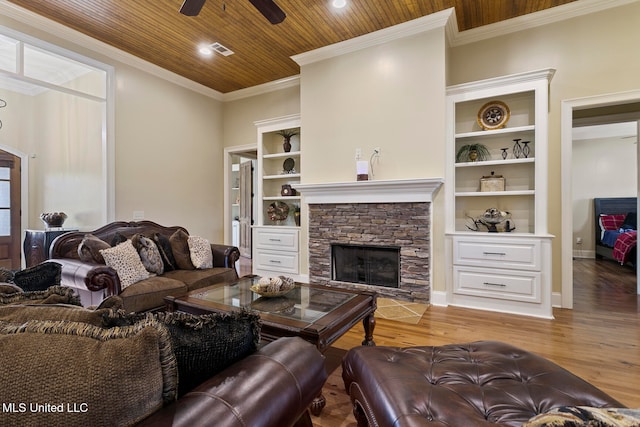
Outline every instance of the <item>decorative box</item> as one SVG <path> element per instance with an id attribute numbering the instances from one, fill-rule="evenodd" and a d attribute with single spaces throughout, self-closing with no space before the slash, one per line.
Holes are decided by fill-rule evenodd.
<path id="1" fill-rule="evenodd" d="M 505 191 L 505 178 L 501 175 L 494 175 L 494 172 L 492 171 L 490 176 L 483 176 L 480 180 L 480 192 L 490 192 Z"/>

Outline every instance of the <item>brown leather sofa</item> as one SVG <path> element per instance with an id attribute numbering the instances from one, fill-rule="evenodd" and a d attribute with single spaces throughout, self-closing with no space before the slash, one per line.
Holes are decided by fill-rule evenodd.
<path id="1" fill-rule="evenodd" d="M 86 234 L 90 234 L 110 244 L 117 234 L 129 238 L 136 234 L 151 236 L 157 233 L 169 237 L 179 229 L 188 234 L 187 230 L 178 226 L 166 227 L 150 221 L 130 222 L 112 222 L 94 231 L 82 231 L 65 233 L 54 240 L 50 248 L 50 261 L 56 262 L 62 265 L 61 285 L 74 288 L 80 296 L 84 306 L 98 305 L 104 298 L 113 295 L 119 295 L 123 300 L 125 310 L 136 312 L 146 311 L 163 307 L 164 296 L 181 296 L 192 290 L 223 282 L 236 280 L 238 277 L 235 265 L 240 256 L 238 248 L 233 246 L 212 243 L 213 268 L 188 270 L 178 269 L 142 280 L 123 289 L 118 275 L 114 269 L 103 264 L 81 261 L 78 248 Z"/>
<path id="2" fill-rule="evenodd" d="M 308 409 L 314 398 L 318 396 L 327 377 L 324 365 L 324 358 L 313 345 L 297 337 L 287 337 L 271 342 L 253 354 L 234 364 L 197 387 L 169 406 L 163 408 L 141 422 L 139 426 L 196 427 L 200 426 L 233 427 L 284 427 L 288 426 L 305 427 L 313 427 Z"/>
<path id="3" fill-rule="evenodd" d="M 575 375 L 544 358 L 501 342 L 483 341 L 474 343 L 402 348 L 394 347 L 358 347 L 350 350 L 343 360 L 343 380 L 354 407 L 354 412 L 359 426 L 475 426 L 520 426 L 532 417 L 560 406 L 622 407 L 621 403 Z"/>

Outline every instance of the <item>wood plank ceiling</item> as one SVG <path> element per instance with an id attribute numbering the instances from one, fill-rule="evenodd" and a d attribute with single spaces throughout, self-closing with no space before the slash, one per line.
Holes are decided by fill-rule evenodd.
<path id="1" fill-rule="evenodd" d="M 230 92 L 299 74 L 299 66 L 289 57 L 453 7 L 455 7 L 459 30 L 463 31 L 568 3 L 574 0 L 348 0 L 348 6 L 338 10 L 331 7 L 331 0 L 275 0 L 288 16 L 281 24 L 272 25 L 258 12 L 248 0 L 207 0 L 200 14 L 193 18 L 178 13 L 183 0 L 89 0 L 9 0 L 10 2 L 29 10 L 222 93 Z M 215 55 L 203 58 L 198 52 L 199 44 L 220 43 L 236 53 L 230 56 Z"/>

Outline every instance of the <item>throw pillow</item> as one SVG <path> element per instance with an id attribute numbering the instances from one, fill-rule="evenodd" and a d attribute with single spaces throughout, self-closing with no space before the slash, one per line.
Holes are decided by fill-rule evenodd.
<path id="1" fill-rule="evenodd" d="M 599 218 L 599 222 L 602 230 L 617 230 L 623 225 L 626 214 L 617 214 L 611 215 L 601 214 Z"/>
<path id="2" fill-rule="evenodd" d="M 121 297 L 116 295 L 111 295 L 103 300 L 96 308 L 96 310 L 104 309 L 106 308 L 114 310 L 118 310 L 123 308 L 123 301 Z"/>
<path id="3" fill-rule="evenodd" d="M 635 212 L 628 212 L 623 222 L 622 228 L 627 229 L 631 229 L 636 230 L 637 228 L 637 213 Z"/>
<path id="4" fill-rule="evenodd" d="M 16 285 L 10 283 L 0 282 L 0 294 L 12 294 L 22 292 L 24 291 L 21 288 Z"/>
<path id="5" fill-rule="evenodd" d="M 0 282 L 12 282 L 14 277 L 14 272 L 10 270 L 3 267 L 0 267 Z"/>
<path id="6" fill-rule="evenodd" d="M 548 427 L 552 426 L 557 427 L 635 427 L 640 426 L 640 410 L 636 409 L 618 408 L 601 408 L 582 406 L 563 406 L 535 416 L 523 424 L 522 427 Z"/>
<path id="7" fill-rule="evenodd" d="M 181 396 L 212 376 L 255 351 L 260 340 L 260 332 L 261 324 L 259 315 L 248 311 L 243 311 L 226 314 L 218 314 L 195 315 L 178 312 L 165 312 L 142 314 L 127 314 L 123 311 L 105 314 L 105 326 L 135 324 L 140 318 L 156 319 L 167 327 L 170 334 L 173 350 L 177 360 L 178 372 L 178 395 Z"/>
<path id="8" fill-rule="evenodd" d="M 190 257 L 193 264 L 196 269 L 205 269 L 213 267 L 213 256 L 210 243 L 207 239 L 197 236 L 188 236 L 188 240 L 187 240 L 190 252 Z"/>
<path id="9" fill-rule="evenodd" d="M 153 240 L 138 233 L 132 236 L 132 244 L 137 250 L 142 263 L 148 272 L 159 275 L 163 274 L 164 270 L 163 262 L 159 250 Z"/>
<path id="10" fill-rule="evenodd" d="M 80 306 L 64 304 L 25 304 L 21 305 L 15 304 L 0 306 L 0 320 L 15 323 L 23 323 L 30 320 L 49 321 L 67 321 L 80 322 L 100 327 L 103 325 L 103 316 L 113 310 L 107 308 L 92 310 Z"/>
<path id="11" fill-rule="evenodd" d="M 111 246 L 113 247 L 128 240 L 127 236 L 124 235 L 119 232 L 116 232 L 113 237 L 110 243 Z"/>
<path id="12" fill-rule="evenodd" d="M 97 237 L 89 233 L 84 236 L 78 247 L 78 251 L 79 259 L 83 262 L 88 262 L 101 264 L 105 264 L 104 259 L 99 250 L 106 249 L 111 247 L 108 243 Z"/>
<path id="13" fill-rule="evenodd" d="M 0 361 L 11 361 L 11 368 L 3 370 L 3 385 L 0 389 L 0 402 L 14 402 L 18 410 L 20 403 L 52 405 L 50 410 L 4 411 L 2 424 L 13 425 L 107 426 L 118 425 L 133 425 L 159 409 L 165 404 L 175 400 L 177 377 L 176 365 L 166 327 L 155 321 L 146 321 L 129 327 L 105 329 L 78 322 L 58 321 L 31 321 L 24 323 L 0 322 Z"/>
<path id="14" fill-rule="evenodd" d="M 122 291 L 127 287 L 139 281 L 149 277 L 149 273 L 142 263 L 138 254 L 130 240 L 126 240 L 125 242 L 121 243 L 114 247 L 108 249 L 104 249 L 100 251 L 104 258 L 106 265 L 114 269 L 117 273 L 120 281 Z"/>
<path id="15" fill-rule="evenodd" d="M 157 246 L 163 261 L 164 271 L 172 271 L 176 269 L 176 262 L 171 249 L 171 244 L 168 237 L 164 235 L 156 232 L 153 236 L 153 239 Z"/>
<path id="16" fill-rule="evenodd" d="M 60 285 L 61 277 L 62 265 L 55 262 L 47 261 L 14 273 L 13 283 L 20 287 L 24 291 L 36 291 L 45 290 L 52 286 Z"/>
<path id="17" fill-rule="evenodd" d="M 187 270 L 194 270 L 195 268 L 191 260 L 188 242 L 188 235 L 183 229 L 179 229 L 170 236 L 169 240 L 171 245 L 171 249 L 176 262 L 176 269 Z"/>
<path id="18" fill-rule="evenodd" d="M 44 291 L 19 292 L 10 294 L 0 295 L 0 305 L 9 304 L 62 304 L 81 305 L 80 298 L 72 288 L 60 286 L 53 286 Z"/>

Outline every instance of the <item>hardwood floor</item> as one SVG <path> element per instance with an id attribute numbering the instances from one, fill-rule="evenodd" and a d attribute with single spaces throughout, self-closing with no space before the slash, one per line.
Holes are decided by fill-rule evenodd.
<path id="1" fill-rule="evenodd" d="M 608 261 L 576 260 L 574 266 L 574 310 L 554 309 L 555 319 L 551 320 L 453 307 L 429 307 L 418 324 L 412 325 L 379 318 L 373 335 L 377 345 L 403 346 L 436 345 L 484 340 L 495 340 L 504 341 L 544 356 L 600 388 L 627 406 L 640 408 L 640 298 L 635 292 L 635 273 Z M 344 350 L 360 345 L 364 332 L 362 326 L 357 325 L 333 345 Z M 622 271 L 622 275 L 613 274 L 613 271 Z"/>

